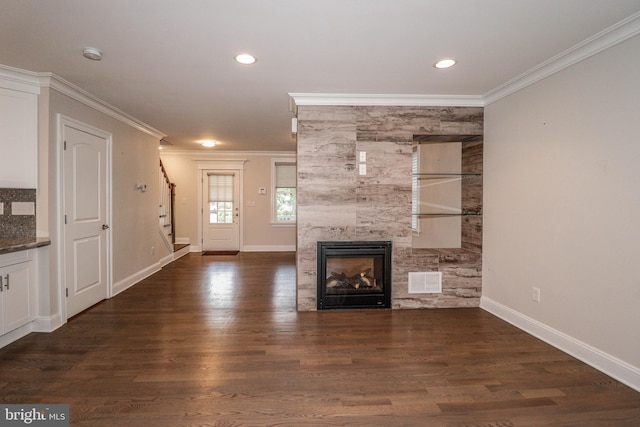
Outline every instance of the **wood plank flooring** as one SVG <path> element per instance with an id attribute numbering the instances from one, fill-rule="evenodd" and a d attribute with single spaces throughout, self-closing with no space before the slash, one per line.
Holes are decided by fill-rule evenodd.
<path id="1" fill-rule="evenodd" d="M 72 426 L 483 426 L 640 426 L 640 394 L 480 309 L 331 311 L 298 313 L 295 309 L 295 255 L 291 253 L 241 253 L 235 256 L 186 255 L 123 293 L 84 312 L 51 334 L 32 334 L 0 350 L 0 402 L 5 403 L 69 403 Z"/>

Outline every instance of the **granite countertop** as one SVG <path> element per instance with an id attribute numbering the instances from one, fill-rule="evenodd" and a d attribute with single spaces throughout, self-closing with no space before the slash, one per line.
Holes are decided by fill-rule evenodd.
<path id="1" fill-rule="evenodd" d="M 0 237 L 0 254 L 4 254 L 26 250 L 38 248 L 38 247 L 47 246 L 51 244 L 50 238 L 35 237 L 23 238 L 10 238 Z"/>

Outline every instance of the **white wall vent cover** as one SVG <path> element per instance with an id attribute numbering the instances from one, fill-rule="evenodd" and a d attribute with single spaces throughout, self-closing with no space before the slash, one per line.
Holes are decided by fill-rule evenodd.
<path id="1" fill-rule="evenodd" d="M 421 293 L 442 293 L 442 272 L 408 272 L 408 293 L 412 294 Z"/>

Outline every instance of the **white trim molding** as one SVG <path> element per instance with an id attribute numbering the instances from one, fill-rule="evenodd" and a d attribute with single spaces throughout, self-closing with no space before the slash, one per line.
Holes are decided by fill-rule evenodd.
<path id="1" fill-rule="evenodd" d="M 286 156 L 296 157 L 296 151 L 226 151 L 219 150 L 207 152 L 199 149 L 191 150 L 185 150 L 181 149 L 175 150 L 170 148 L 166 148 L 160 151 L 160 157 L 171 156 L 176 156 L 191 157 L 194 161 L 205 162 L 209 161 L 213 159 L 217 161 L 231 157 L 232 159 L 247 156 L 279 157 Z"/>
<path id="2" fill-rule="evenodd" d="M 483 296 L 481 299 L 480 308 L 504 320 L 522 330 L 532 335 L 587 364 L 628 386 L 640 392 L 640 368 L 634 366 L 600 350 L 514 310 L 491 299 Z"/>
<path id="3" fill-rule="evenodd" d="M 40 83 L 40 87 L 46 87 L 54 89 L 63 94 L 89 107 L 153 137 L 159 140 L 167 136 L 149 125 L 140 121 L 132 116 L 100 99 L 81 88 L 52 73 L 37 73 Z"/>
<path id="4" fill-rule="evenodd" d="M 483 97 L 485 106 L 497 101 L 524 88 L 605 50 L 628 39 L 640 34 L 640 11 L 627 18 L 555 56 L 484 94 Z"/>
<path id="5" fill-rule="evenodd" d="M 41 332 L 48 333 L 52 332 L 66 323 L 62 318 L 60 312 L 59 312 L 51 316 L 40 316 L 31 324 L 33 325 L 32 330 L 34 332 Z"/>
<path id="6" fill-rule="evenodd" d="M 243 247 L 243 252 L 296 252 L 296 245 L 247 245 Z"/>
<path id="7" fill-rule="evenodd" d="M 324 93 L 289 93 L 290 103 L 290 110 L 293 114 L 297 114 L 297 107 L 302 105 L 325 106 L 439 106 L 484 107 L 577 63 L 631 38 L 640 34 L 640 11 L 632 15 L 523 73 L 482 95 L 413 95 L 391 94 L 358 94 Z"/>
<path id="8" fill-rule="evenodd" d="M 40 95 L 40 86 L 38 77 L 36 73 L 31 72 L 0 64 L 0 87 L 33 94 Z"/>
<path id="9" fill-rule="evenodd" d="M 248 159 L 206 159 L 193 158 L 194 162 L 196 162 L 197 168 L 199 170 L 244 170 L 244 166 Z"/>
<path id="10" fill-rule="evenodd" d="M 141 281 L 155 273 L 161 270 L 161 262 L 159 261 L 153 264 L 142 270 L 114 284 L 112 290 L 112 295 L 109 297 L 112 298 L 124 291 L 128 289 Z"/>
<path id="11" fill-rule="evenodd" d="M 34 94 L 40 94 L 42 87 L 52 88 L 65 95 L 83 104 L 138 130 L 150 135 L 159 140 L 165 137 L 166 135 L 147 124 L 140 121 L 132 116 L 100 99 L 79 87 L 52 73 L 38 73 L 20 69 L 0 64 L 0 75 L 3 81 L 2 87 Z"/>
<path id="12" fill-rule="evenodd" d="M 320 93 L 289 93 L 290 101 L 290 111 L 296 113 L 297 107 L 303 105 L 326 106 L 429 106 L 438 107 L 449 106 L 480 107 L 484 106 L 484 101 L 481 95 L 422 95 L 378 94 L 342 94 Z"/>

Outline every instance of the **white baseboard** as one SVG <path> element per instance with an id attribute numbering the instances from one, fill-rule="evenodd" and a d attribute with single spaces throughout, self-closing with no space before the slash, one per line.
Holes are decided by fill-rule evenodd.
<path id="1" fill-rule="evenodd" d="M 174 259 L 174 254 L 173 252 L 164 257 L 159 261 L 160 265 L 161 268 L 172 262 L 175 258 Z"/>
<path id="2" fill-rule="evenodd" d="M 202 252 L 202 248 L 201 246 L 197 246 L 191 245 L 190 248 L 190 252 Z"/>
<path id="3" fill-rule="evenodd" d="M 190 253 L 190 247 L 188 246 L 185 247 L 173 253 L 173 257 L 172 261 L 176 260 Z"/>
<path id="4" fill-rule="evenodd" d="M 243 252 L 296 252 L 296 245 L 245 245 L 242 249 Z"/>
<path id="5" fill-rule="evenodd" d="M 160 260 L 160 264 L 161 268 L 162 268 L 174 261 L 190 253 L 190 248 L 189 246 L 185 246 L 177 251 L 171 253 Z"/>
<path id="6" fill-rule="evenodd" d="M 506 321 L 528 333 L 582 361 L 637 391 L 640 391 L 640 368 L 634 366 L 587 344 L 497 302 L 483 296 L 479 307 Z"/>
<path id="7" fill-rule="evenodd" d="M 161 264 L 162 263 L 158 262 L 124 279 L 113 285 L 112 293 L 112 297 L 113 297 L 124 291 L 147 277 L 161 270 Z"/>
<path id="8" fill-rule="evenodd" d="M 52 332 L 62 326 L 65 322 L 62 321 L 61 313 L 56 313 L 55 315 L 46 317 L 40 317 L 36 318 L 32 324 L 32 332 L 41 332 L 48 333 Z"/>
<path id="9" fill-rule="evenodd" d="M 47 317 L 39 317 L 31 322 L 0 336 L 0 348 L 4 347 L 20 339 L 33 332 L 50 333 L 62 326 L 64 323 L 59 312 L 56 315 Z"/>
<path id="10" fill-rule="evenodd" d="M 0 337 L 0 348 L 4 347 L 20 339 L 27 335 L 33 331 L 32 323 L 28 323 L 28 324 L 13 330 L 1 336 Z"/>

